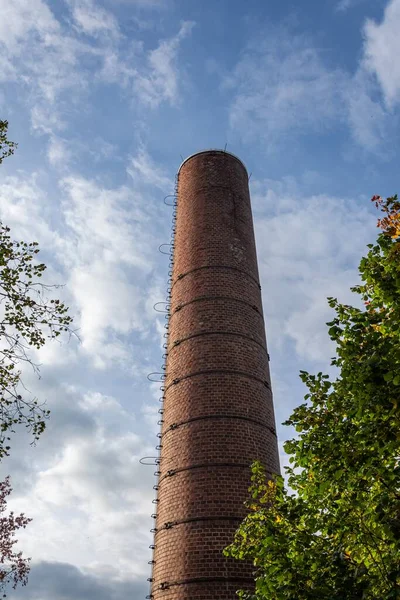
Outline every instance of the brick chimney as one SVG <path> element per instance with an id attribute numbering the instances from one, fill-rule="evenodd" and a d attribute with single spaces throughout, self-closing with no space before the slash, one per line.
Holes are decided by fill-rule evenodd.
<path id="1" fill-rule="evenodd" d="M 246 514 L 244 503 L 248 496 L 251 463 L 256 459 L 260 460 L 270 474 L 279 472 L 278 452 L 264 323 L 247 174 L 246 168 L 238 158 L 226 151 L 210 150 L 191 155 L 180 167 L 177 183 L 177 213 L 171 293 L 165 387 L 164 391 L 154 556 L 151 597 L 155 600 L 234 600 L 238 588 L 253 589 L 252 565 L 223 557 L 222 551 L 232 540 L 235 531 Z"/>

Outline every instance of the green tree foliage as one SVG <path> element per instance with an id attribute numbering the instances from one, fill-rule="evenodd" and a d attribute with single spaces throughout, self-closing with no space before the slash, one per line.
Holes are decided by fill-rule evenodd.
<path id="1" fill-rule="evenodd" d="M 0 561 L 1 565 L 0 574 L 0 589 L 4 589 L 7 585 L 11 585 L 15 589 L 19 582 L 26 586 L 28 579 L 28 575 L 30 568 L 30 559 L 22 557 L 22 552 L 14 552 L 14 546 L 18 540 L 14 539 L 16 531 L 27 526 L 32 519 L 28 518 L 22 513 L 16 517 L 12 511 L 8 514 L 0 517 Z M 4 481 L 0 482 L 0 514 L 5 513 L 7 508 L 7 497 L 12 491 L 9 476 Z M 3 594 L 3 598 L 6 598 L 6 594 Z"/>
<path id="2" fill-rule="evenodd" d="M 39 281 L 47 267 L 43 264 L 36 262 L 35 258 L 39 251 L 37 242 L 30 243 L 14 241 L 10 236 L 10 229 L 0 222 L 0 442 L 0 459 L 8 453 L 9 447 L 4 443 L 11 439 L 7 434 L 14 431 L 14 425 L 23 424 L 33 433 L 35 442 L 45 428 L 45 420 L 49 413 L 37 399 L 31 397 L 21 382 L 21 372 L 17 367 L 22 361 L 27 362 L 37 369 L 29 354 L 29 347 L 39 349 L 45 344 L 47 339 L 56 338 L 64 331 L 69 331 L 72 320 L 64 303 L 57 299 L 48 300 L 48 295 L 56 286 L 45 286 Z"/>
<path id="3" fill-rule="evenodd" d="M 15 432 L 14 426 L 23 424 L 33 435 L 35 443 L 45 428 L 45 421 L 49 413 L 39 401 L 30 395 L 21 381 L 21 372 L 17 367 L 23 362 L 28 362 L 37 372 L 38 368 L 29 355 L 29 347 L 40 349 L 49 339 L 58 337 L 63 331 L 69 331 L 72 320 L 64 303 L 57 299 L 49 299 L 48 295 L 58 286 L 43 285 L 40 281 L 46 268 L 45 264 L 39 263 L 36 259 L 39 250 L 37 242 L 14 241 L 10 235 L 10 229 L 0 221 L 0 459 L 8 455 L 10 438 L 8 434 Z M 16 144 L 7 139 L 8 121 L 0 121 L 0 164 L 5 157 L 13 154 Z"/>
<path id="4" fill-rule="evenodd" d="M 3 159 L 13 154 L 15 149 L 18 145 L 16 143 L 8 140 L 7 132 L 8 130 L 8 121 L 4 120 L 0 120 L 0 164 L 2 163 Z"/>
<path id="5" fill-rule="evenodd" d="M 10 234 L 10 229 L 0 221 L 0 460 L 9 454 L 10 433 L 15 432 L 14 427 L 23 424 L 33 435 L 34 444 L 45 428 L 45 421 L 50 414 L 39 401 L 30 394 L 23 384 L 19 367 L 24 362 L 29 363 L 36 372 L 39 368 L 33 361 L 28 350 L 32 348 L 39 349 L 44 346 L 47 340 L 57 338 L 63 332 L 69 332 L 72 320 L 64 303 L 58 299 L 48 298 L 58 286 L 49 286 L 42 284 L 41 279 L 46 269 L 45 264 L 37 262 L 38 244 L 12 240 Z M 5 588 L 10 584 L 15 589 L 18 584 L 26 585 L 29 571 L 29 558 L 24 558 L 21 552 L 15 553 L 12 546 L 19 540 L 13 539 L 17 530 L 25 527 L 31 520 L 22 514 L 15 516 L 13 512 L 3 515 L 7 507 L 7 497 L 11 492 L 10 480 L 8 476 L 0 485 L 0 589 L 6 598 Z M 16 144 L 7 139 L 8 121 L 0 121 L 0 165 L 4 158 L 13 154 Z"/>
<path id="6" fill-rule="evenodd" d="M 256 568 L 256 589 L 254 594 L 241 592 L 240 597 L 261 600 L 390 600 L 400 598 L 400 223 L 400 203 L 396 196 L 385 200 L 375 195 L 372 199 L 385 215 L 377 224 L 382 230 L 359 265 L 362 283 L 351 289 L 364 301 L 364 309 L 342 304 L 335 298 L 328 299 L 336 317 L 328 324 L 330 337 L 336 344 L 336 355 L 332 360 L 339 373 L 335 380 L 322 373 L 314 375 L 301 371 L 301 378 L 308 388 L 307 402 L 297 407 L 285 425 L 294 426 L 300 436 L 284 444 L 292 465 L 287 469 L 290 492 L 284 488 L 283 478 L 267 481 L 260 463 L 253 465 L 250 512 L 238 530 L 234 542 L 226 551 L 227 555 L 252 561 Z"/>

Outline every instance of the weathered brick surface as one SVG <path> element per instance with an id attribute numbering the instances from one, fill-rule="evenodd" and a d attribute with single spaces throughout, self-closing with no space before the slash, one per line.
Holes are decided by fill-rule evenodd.
<path id="1" fill-rule="evenodd" d="M 263 460 L 265 453 L 265 449 L 276 444 L 276 437 L 271 431 L 261 424 L 235 417 L 225 418 L 206 419 L 189 422 L 175 429 L 168 429 L 162 438 L 163 452 L 162 473 L 174 469 L 186 468 L 197 463 L 201 458 L 201 463 L 215 463 L 221 460 L 231 463 L 250 464 L 254 459 Z"/>
<path id="2" fill-rule="evenodd" d="M 180 169 L 178 184 L 178 201 L 166 370 L 161 456 L 156 525 L 152 593 L 155 600 L 234 600 L 237 588 L 251 588 L 253 568 L 247 563 L 234 562 L 222 557 L 222 549 L 232 541 L 234 531 L 246 513 L 244 505 L 249 484 L 249 464 L 259 458 L 271 473 L 279 471 L 278 455 L 268 361 L 247 176 L 244 166 L 233 156 L 223 152 L 209 151 L 192 156 Z"/>
<path id="3" fill-rule="evenodd" d="M 198 517 L 233 516 L 245 516 L 246 510 L 244 505 L 238 506 L 237 495 L 245 498 L 248 488 L 249 480 L 243 467 L 234 466 L 228 469 L 224 465 L 204 468 L 200 467 L 195 471 L 182 471 L 171 477 L 164 478 L 160 483 L 160 490 L 163 500 L 158 509 L 158 526 L 163 527 L 165 523 Z M 210 490 L 214 491 L 210 497 Z"/>
<path id="4" fill-rule="evenodd" d="M 228 528 L 226 524 L 228 521 L 214 519 L 211 526 L 205 522 L 197 521 L 177 525 L 169 529 L 163 529 L 157 532 L 155 539 L 156 544 L 160 550 L 158 559 L 154 568 L 154 576 L 157 581 L 167 581 L 171 583 L 171 556 L 176 556 L 176 561 L 173 566 L 174 581 L 181 581 L 187 579 L 206 577 L 218 577 L 222 574 L 226 576 L 241 576 L 246 577 L 248 573 L 248 565 L 244 562 L 238 562 L 231 559 L 221 558 L 221 548 L 229 544 L 231 537 L 232 524 Z M 237 519 L 236 526 L 241 522 Z"/>
<path id="5" fill-rule="evenodd" d="M 238 269 L 226 269 L 219 267 L 210 269 L 199 269 L 188 274 L 181 278 L 176 280 L 174 287 L 173 308 L 193 298 L 200 297 L 207 295 L 226 296 L 233 298 L 238 298 L 250 303 L 257 302 L 257 307 L 262 311 L 261 297 L 258 293 L 259 289 L 256 279 L 249 278 L 248 273 Z"/>
<path id="6" fill-rule="evenodd" d="M 226 335 L 220 334 L 194 337 L 175 347 L 170 349 L 168 360 L 168 366 L 166 382 L 167 387 L 182 376 L 186 376 L 204 370 L 211 371 L 216 369 L 221 370 L 233 370 L 259 379 L 269 385 L 267 378 L 268 368 L 268 359 L 264 348 L 250 340 L 240 336 Z M 214 351 L 217 345 L 218 351 Z"/>
<path id="7" fill-rule="evenodd" d="M 204 377 L 197 377 L 186 379 L 169 389 L 164 402 L 164 413 L 165 429 L 172 424 L 201 416 L 227 414 L 256 418 L 264 418 L 268 424 L 275 422 L 272 407 L 272 393 L 260 382 L 243 377 L 226 374 L 215 373 Z M 241 398 L 241 402 L 234 402 L 235 398 Z"/>
<path id="8" fill-rule="evenodd" d="M 237 599 L 236 590 L 246 587 L 246 581 L 243 581 L 239 578 L 231 579 L 224 581 L 222 576 L 219 581 L 214 579 L 208 584 L 207 583 L 199 584 L 193 583 L 189 585 L 181 585 L 178 592 L 176 587 L 171 587 L 171 588 L 161 592 L 160 596 L 164 600 L 174 600 L 178 597 L 183 600 L 231 600 L 236 597 Z"/>
<path id="9" fill-rule="evenodd" d="M 171 313 L 170 324 L 172 330 L 171 341 L 171 348 L 180 341 L 197 334 L 216 331 L 217 332 L 236 333 L 253 339 L 265 347 L 264 323 L 263 317 L 256 305 L 252 305 L 241 298 L 218 295 L 214 292 L 215 296 L 212 294 L 199 296 L 189 304 L 183 304 L 181 308 Z M 178 332 L 180 337 L 176 337 Z"/>

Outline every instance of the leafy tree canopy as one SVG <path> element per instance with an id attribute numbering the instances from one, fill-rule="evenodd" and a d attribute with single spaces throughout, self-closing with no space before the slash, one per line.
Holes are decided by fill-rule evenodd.
<path id="1" fill-rule="evenodd" d="M 385 214 L 378 222 L 381 231 L 375 244 L 370 244 L 367 256 L 363 257 L 359 267 L 362 283 L 351 290 L 361 296 L 365 309 L 339 303 L 336 298 L 328 298 L 329 304 L 335 311 L 335 318 L 328 324 L 330 337 L 336 344 L 336 355 L 330 363 L 338 368 L 338 376 L 334 380 L 321 372 L 314 376 L 302 370 L 300 377 L 308 388 L 305 403 L 296 408 L 285 424 L 295 427 L 300 436 L 284 444 L 292 465 L 287 469 L 289 485 L 293 493 L 287 490 L 281 477 L 268 481 L 260 464 L 253 464 L 250 512 L 238 530 L 234 542 L 225 552 L 229 556 L 253 561 L 256 568 L 256 593 L 240 592 L 240 597 L 261 600 L 390 600 L 400 598 L 400 293 L 400 203 L 397 196 L 385 199 L 375 195 L 372 200 Z"/>
<path id="2" fill-rule="evenodd" d="M 45 420 L 49 415 L 49 411 L 24 388 L 18 366 L 22 362 L 29 362 L 34 369 L 38 371 L 29 354 L 29 347 L 39 349 L 45 344 L 47 339 L 56 338 L 64 331 L 69 331 L 72 320 L 64 303 L 57 299 L 49 299 L 48 294 L 58 286 L 47 286 L 40 282 L 47 265 L 36 261 L 39 250 L 37 242 L 14 241 L 10 235 L 10 229 L 0 221 L 0 458 L 9 455 L 9 433 L 15 432 L 14 425 L 23 424 L 33 433 L 35 443 L 45 428 Z M 17 144 L 8 140 L 8 122 L 0 119 L 0 165 L 4 158 L 12 154 Z"/>
<path id="3" fill-rule="evenodd" d="M 10 235 L 10 229 L 0 222 L 0 459 L 8 454 L 9 446 L 5 444 L 10 438 L 7 434 L 14 431 L 14 425 L 23 424 L 33 433 L 34 442 L 45 429 L 45 420 L 49 413 L 37 399 L 32 397 L 22 384 L 20 371 L 17 366 L 23 361 L 28 362 L 37 370 L 29 354 L 29 347 L 40 349 L 49 339 L 58 337 L 63 331 L 68 332 L 72 320 L 64 303 L 57 299 L 48 299 L 48 293 L 57 286 L 43 285 L 40 280 L 47 266 L 34 260 L 39 251 L 37 242 L 26 243 L 13 240 Z"/>
<path id="4" fill-rule="evenodd" d="M 2 163 L 3 159 L 9 156 L 14 153 L 15 148 L 18 147 L 16 143 L 8 140 L 7 132 L 8 130 L 8 121 L 4 120 L 0 120 L 0 164 Z"/>
<path id="5" fill-rule="evenodd" d="M 40 349 L 48 339 L 56 338 L 63 332 L 69 332 L 72 320 L 64 303 L 57 299 L 48 297 L 57 286 L 48 286 L 41 283 L 41 279 L 46 268 L 45 264 L 37 262 L 38 246 L 36 242 L 29 243 L 12 239 L 9 228 L 0 221 L 0 460 L 9 454 L 9 434 L 13 432 L 16 425 L 23 424 L 32 432 L 35 442 L 44 430 L 49 411 L 30 394 L 23 384 L 19 367 L 22 362 L 27 362 L 37 371 L 38 367 L 33 361 L 28 350 L 32 348 Z M 18 540 L 14 539 L 16 532 L 32 521 L 23 514 L 15 516 L 13 512 L 3 515 L 7 507 L 7 497 L 11 492 L 10 480 L 8 476 L 0 485 L 0 589 L 6 599 L 5 589 L 9 584 L 15 589 L 18 584 L 26 585 L 30 568 L 29 559 L 22 556 L 22 552 L 14 552 L 14 545 Z M 12 155 L 17 145 L 7 139 L 8 121 L 0 121 L 0 165 L 5 157 Z"/>
<path id="6" fill-rule="evenodd" d="M 9 583 L 15 589 L 19 582 L 26 586 L 28 579 L 28 574 L 30 570 L 30 558 L 24 558 L 21 552 L 14 552 L 14 546 L 18 540 L 14 539 L 16 532 L 21 528 L 25 529 L 32 519 L 25 517 L 24 512 L 17 516 L 12 512 L 3 516 L 7 508 L 7 497 L 12 491 L 9 476 L 4 481 L 0 482 L 0 522 L 0 560 L 2 567 L 0 570 L 0 589 L 4 590 L 5 586 Z M 3 594 L 2 598 L 6 598 L 6 594 Z"/>

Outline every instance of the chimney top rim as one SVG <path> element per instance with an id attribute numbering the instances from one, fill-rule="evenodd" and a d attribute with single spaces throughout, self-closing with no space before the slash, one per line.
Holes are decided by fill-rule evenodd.
<path id="1" fill-rule="evenodd" d="M 224 154 L 234 158 L 241 164 L 245 171 L 248 177 L 248 172 L 246 167 L 242 160 L 236 155 L 228 151 L 221 149 L 206 149 L 194 153 L 190 155 L 181 163 L 177 173 L 178 175 L 182 167 L 190 160 L 194 157 L 203 154 L 213 153 L 220 154 Z"/>

